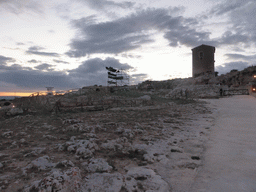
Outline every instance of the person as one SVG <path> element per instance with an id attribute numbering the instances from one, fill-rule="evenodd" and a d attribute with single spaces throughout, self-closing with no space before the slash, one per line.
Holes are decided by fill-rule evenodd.
<path id="1" fill-rule="evenodd" d="M 223 90 L 224 89 L 220 88 L 220 96 L 223 96 Z"/>
<path id="2" fill-rule="evenodd" d="M 187 88 L 185 91 L 185 96 L 187 100 L 188 98 L 188 96 L 189 92 Z"/>

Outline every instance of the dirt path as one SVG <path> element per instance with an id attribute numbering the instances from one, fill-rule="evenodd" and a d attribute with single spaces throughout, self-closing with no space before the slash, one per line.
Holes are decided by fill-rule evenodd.
<path id="1" fill-rule="evenodd" d="M 207 142 L 206 149 L 203 161 L 203 166 L 198 170 L 198 174 L 193 185 L 189 191 L 194 192 L 238 192 L 256 192 L 256 114 L 256 98 L 249 96 L 233 96 L 235 97 L 224 98 L 217 100 L 208 100 L 218 108 L 218 112 L 215 124 L 211 129 L 211 134 L 209 142 Z"/>

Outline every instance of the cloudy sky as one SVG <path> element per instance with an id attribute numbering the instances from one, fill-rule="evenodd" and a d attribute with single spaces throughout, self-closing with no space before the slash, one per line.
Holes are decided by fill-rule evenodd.
<path id="1" fill-rule="evenodd" d="M 154 80 L 161 80 L 192 76 L 192 60 L 191 49 L 202 44 L 216 46 L 215 61 L 215 71 L 222 73 L 228 72 L 232 69 L 241 69 L 256 64 L 256 0 L 250 0 L 60 0 L 0 0 L 0 94 L 12 94 L 9 92 L 25 92 L 44 91 L 47 86 L 55 87 L 55 90 L 64 90 L 97 84 L 106 86 L 107 78 L 106 66 L 111 66 L 120 69 L 124 69 L 131 77 L 130 84 L 135 84 L 147 79 Z"/>

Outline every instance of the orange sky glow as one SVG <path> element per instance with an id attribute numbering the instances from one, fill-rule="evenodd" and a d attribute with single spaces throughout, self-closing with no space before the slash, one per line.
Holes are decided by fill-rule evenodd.
<path id="1" fill-rule="evenodd" d="M 14 96 L 21 97 L 28 96 L 32 94 L 31 92 L 0 92 L 0 96 Z"/>

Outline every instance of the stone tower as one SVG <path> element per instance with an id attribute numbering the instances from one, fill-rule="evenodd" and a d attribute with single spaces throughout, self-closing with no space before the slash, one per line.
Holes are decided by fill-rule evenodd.
<path id="1" fill-rule="evenodd" d="M 214 64 L 215 60 L 214 59 L 215 47 L 203 44 L 199 46 L 192 49 L 192 71 L 193 77 L 196 77 L 201 75 L 205 73 L 209 73 L 214 74 Z"/>

